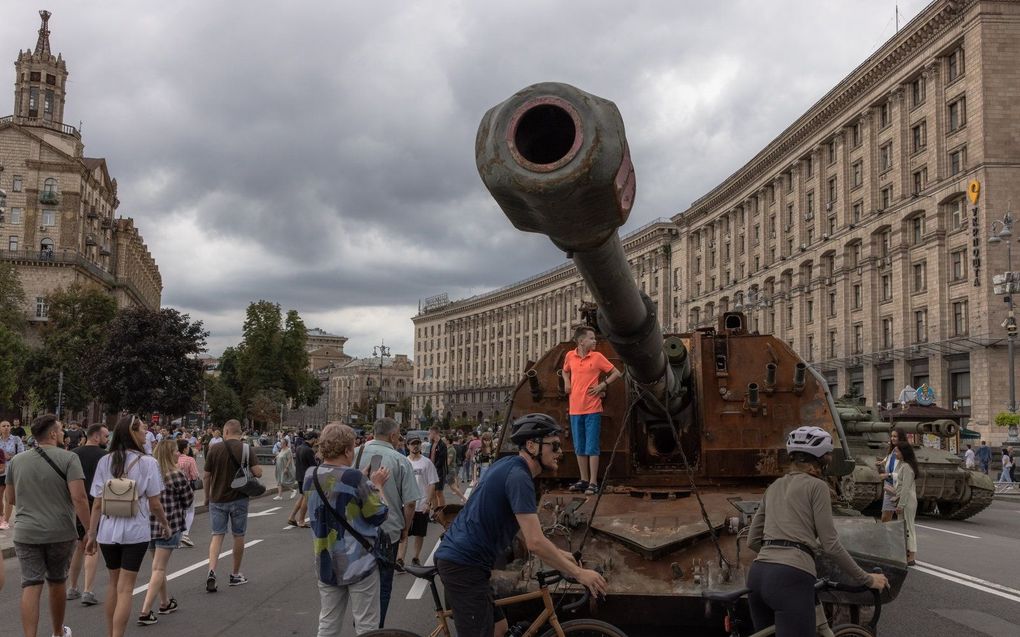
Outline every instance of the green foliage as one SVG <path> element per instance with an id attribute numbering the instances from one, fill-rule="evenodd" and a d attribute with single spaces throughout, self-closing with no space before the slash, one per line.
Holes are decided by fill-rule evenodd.
<path id="1" fill-rule="evenodd" d="M 206 401 L 208 405 L 208 410 L 206 422 L 221 427 L 228 419 L 242 419 L 244 410 L 240 398 L 234 390 L 221 378 L 206 375 L 202 381 L 206 392 Z"/>
<path id="2" fill-rule="evenodd" d="M 19 385 L 19 381 L 23 367 L 28 355 L 28 351 L 20 336 L 6 325 L 0 323 L 0 405 L 7 405 L 11 403 Z"/>
<path id="3" fill-rule="evenodd" d="M 23 288 L 15 266 L 8 262 L 0 262 L 0 325 L 5 327 L 15 332 L 19 332 L 23 329 L 25 321 L 25 306 L 26 300 Z"/>
<path id="4" fill-rule="evenodd" d="M 123 308 L 109 325 L 104 343 L 94 361 L 93 388 L 110 409 L 125 409 L 135 412 L 159 412 L 169 414 L 180 414 L 189 410 L 194 396 L 200 391 L 204 371 L 196 356 L 205 350 L 207 332 L 200 321 L 191 322 L 190 316 L 169 308 L 154 311 L 142 308 Z"/>
<path id="5" fill-rule="evenodd" d="M 247 407 L 248 415 L 255 424 L 276 425 L 281 424 L 281 408 L 285 399 L 285 395 L 283 391 L 279 389 L 269 389 L 257 392 L 252 398 Z"/>
<path id="6" fill-rule="evenodd" d="M 239 352 L 237 348 L 233 347 L 227 347 L 219 358 L 218 368 L 219 374 L 219 378 L 223 383 L 237 394 L 241 393 L 241 387 L 238 368 L 239 362 Z"/>
<path id="7" fill-rule="evenodd" d="M 1020 426 L 1020 413 L 1012 413 L 1007 411 L 1003 411 L 996 414 L 994 421 L 996 425 L 1001 427 Z"/>

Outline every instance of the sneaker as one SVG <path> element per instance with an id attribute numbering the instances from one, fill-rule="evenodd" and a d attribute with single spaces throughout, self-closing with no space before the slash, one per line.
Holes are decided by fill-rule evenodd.
<path id="1" fill-rule="evenodd" d="M 206 584 L 206 588 L 207 592 L 212 593 L 217 592 L 217 587 L 216 576 L 214 571 L 210 570 L 207 579 Z"/>
<path id="2" fill-rule="evenodd" d="M 406 573 L 405 567 L 404 560 L 400 558 L 396 558 L 394 565 L 394 571 L 401 573 Z"/>
<path id="3" fill-rule="evenodd" d="M 180 542 L 183 546 L 191 548 L 194 547 L 194 543 L 190 536 L 186 535 L 182 535 Z"/>
<path id="4" fill-rule="evenodd" d="M 178 604 L 175 598 L 171 597 L 167 606 L 165 607 L 160 607 L 157 612 L 162 615 L 170 614 L 178 610 Z"/>
<path id="5" fill-rule="evenodd" d="M 568 490 L 572 492 L 585 492 L 589 485 L 588 481 L 579 480 L 579 481 L 571 485 Z"/>
<path id="6" fill-rule="evenodd" d="M 62 637 L 73 637 L 71 629 L 68 626 L 64 625 L 62 631 Z"/>
<path id="7" fill-rule="evenodd" d="M 272 500 L 277 501 L 284 499 L 281 497 L 283 496 L 278 495 L 272 498 Z"/>
<path id="8" fill-rule="evenodd" d="M 295 499 L 296 495 L 297 497 L 297 492 L 296 490 L 292 490 L 290 495 L 290 499 Z"/>
<path id="9" fill-rule="evenodd" d="M 72 587 L 67 589 L 66 596 L 66 600 L 71 600 L 80 599 L 82 596 L 81 592 L 77 589 Z"/>
<path id="10" fill-rule="evenodd" d="M 96 605 L 100 603 L 93 592 L 87 591 L 82 593 L 81 600 L 81 604 L 85 606 L 89 606 Z"/>
<path id="11" fill-rule="evenodd" d="M 421 565 L 419 558 L 416 557 L 412 559 L 412 565 L 417 566 L 415 567 L 420 567 Z"/>
<path id="12" fill-rule="evenodd" d="M 137 623 L 139 625 L 152 625 L 157 623 L 158 619 L 155 613 L 151 610 L 146 614 L 138 616 Z"/>
<path id="13" fill-rule="evenodd" d="M 598 493 L 599 488 L 597 484 L 592 483 L 587 486 L 585 490 L 585 495 L 594 495 Z"/>
<path id="14" fill-rule="evenodd" d="M 237 586 L 247 584 L 248 582 L 247 578 L 243 574 L 239 573 L 237 574 L 231 574 L 229 577 L 229 586 Z"/>

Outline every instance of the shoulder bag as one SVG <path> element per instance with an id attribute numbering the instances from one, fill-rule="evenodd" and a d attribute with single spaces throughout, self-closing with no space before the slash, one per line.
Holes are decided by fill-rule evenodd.
<path id="1" fill-rule="evenodd" d="M 321 487 L 318 476 L 318 467 L 312 467 L 313 473 L 313 484 L 327 512 L 357 541 L 362 545 L 365 551 L 371 553 L 375 558 L 379 566 L 385 568 L 394 568 L 394 563 L 392 556 L 392 543 L 387 534 L 380 529 L 374 545 L 363 535 L 354 529 L 352 525 L 331 504 Z"/>
<path id="2" fill-rule="evenodd" d="M 229 457 L 238 468 L 232 481 L 230 487 L 248 497 L 256 497 L 265 493 L 266 488 L 250 470 L 249 459 L 249 445 L 243 442 L 242 460 L 239 464 L 228 448 L 224 448 Z"/>

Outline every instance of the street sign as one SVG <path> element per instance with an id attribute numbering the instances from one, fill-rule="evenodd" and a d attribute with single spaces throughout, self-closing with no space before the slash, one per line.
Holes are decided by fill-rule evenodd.
<path id="1" fill-rule="evenodd" d="M 981 187 L 980 188 L 980 183 L 977 179 L 972 179 L 968 185 L 967 193 L 972 205 L 976 205 L 979 199 Z"/>

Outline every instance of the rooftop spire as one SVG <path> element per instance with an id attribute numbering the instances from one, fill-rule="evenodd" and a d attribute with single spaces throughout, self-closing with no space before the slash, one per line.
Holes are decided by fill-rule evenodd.
<path id="1" fill-rule="evenodd" d="M 52 14 L 46 10 L 40 10 L 39 13 L 41 17 L 42 21 L 38 34 L 38 38 L 34 53 L 43 56 L 47 57 L 51 56 L 49 37 L 50 32 L 48 28 L 48 21 Z"/>

